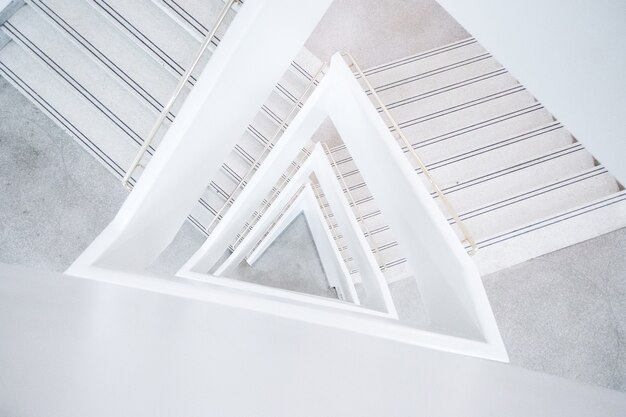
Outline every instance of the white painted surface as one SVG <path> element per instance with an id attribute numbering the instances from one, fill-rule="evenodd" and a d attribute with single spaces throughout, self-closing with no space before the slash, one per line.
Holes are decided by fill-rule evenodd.
<path id="1" fill-rule="evenodd" d="M 336 174 L 322 150 L 318 148 L 316 169 L 315 174 L 324 193 L 330 208 L 356 263 L 359 267 L 362 284 L 365 291 L 365 300 L 361 300 L 363 304 L 378 310 L 388 312 L 394 317 L 398 317 L 388 286 L 376 259 L 346 198 L 341 187 L 338 182 Z"/>
<path id="2" fill-rule="evenodd" d="M 130 284 L 119 285 L 0 265 L 0 398 L 0 411 L 7 416 L 91 417 L 130 416 L 268 416 L 277 417 L 362 416 L 499 417 L 590 416 L 619 417 L 626 413 L 626 395 L 491 361 L 432 350 L 361 333 L 355 317 L 346 316 L 335 321 L 352 320 L 351 327 L 342 329 L 280 316 L 280 309 L 261 313 L 255 310 L 256 304 L 244 296 L 220 287 L 198 288 L 148 277 L 142 282 L 160 282 L 166 291 L 141 290 L 138 276 L 125 277 Z M 317 316 L 331 313 L 321 310 Z"/>
<path id="3" fill-rule="evenodd" d="M 172 240 L 205 188 L 207 179 L 213 178 L 231 150 L 261 106 L 329 5 L 330 0 L 298 4 L 285 0 L 250 0 L 241 9 L 186 101 L 144 174 L 114 220 L 73 265 L 70 269 L 76 271 L 97 263 L 108 267 L 141 269 L 149 265 Z M 254 77 L 250 76 L 250 67 L 255 69 Z"/>
<path id="4" fill-rule="evenodd" d="M 367 184 L 400 244 L 409 249 L 406 253 L 407 259 L 415 275 L 420 294 L 428 312 L 430 325 L 435 330 L 471 338 L 483 338 L 506 358 L 506 353 L 477 269 L 465 251 L 429 193 L 418 178 L 394 137 L 339 54 L 334 54 L 331 63 L 332 74 L 336 86 L 334 99 L 329 107 L 329 114 Z"/>
<path id="5" fill-rule="evenodd" d="M 366 297 L 360 301 L 366 307 L 387 313 L 392 317 L 397 318 L 397 313 L 386 282 L 384 277 L 354 215 L 347 202 L 335 175 L 320 145 L 316 145 L 309 156 L 274 203 L 251 232 L 228 258 L 220 265 L 215 274 L 219 276 L 227 276 L 244 258 L 252 249 L 278 214 L 302 185 L 308 183 L 311 174 L 315 174 L 347 243 L 361 270 L 362 282 Z M 258 182 L 265 184 L 264 188 L 270 189 L 276 182 L 280 173 L 275 171 L 273 177 L 271 171 L 264 171 L 260 169 L 254 179 Z M 280 150 L 275 149 L 273 153 L 287 162 L 292 160 L 289 154 L 279 154 Z M 236 224 L 243 224 L 245 218 L 241 217 L 228 219 Z M 210 243 L 211 236 L 198 252 L 202 254 Z M 350 280 L 349 276 L 344 276 L 344 280 Z M 354 292 L 353 285 L 346 283 L 346 287 L 351 285 Z M 239 196 L 240 201 L 245 196 Z M 258 191 L 256 185 L 253 190 Z"/>
<path id="6" fill-rule="evenodd" d="M 325 77 L 285 132 L 282 139 L 270 154 L 206 242 L 179 272 L 179 276 L 208 271 L 217 262 L 232 239 L 222 239 L 238 232 L 246 214 L 258 208 L 271 187 L 327 116 L 331 118 L 359 166 L 368 168 L 362 172 L 373 194 L 381 202 L 381 208 L 389 217 L 390 223 L 403 246 L 411 248 L 409 262 L 413 270 L 430 318 L 430 330 L 453 337 L 437 348 L 447 350 L 473 341 L 477 345 L 462 352 L 469 355 L 486 354 L 492 359 L 509 361 L 477 269 L 464 250 L 428 192 L 420 182 L 388 129 L 339 54 L 335 54 Z M 349 214 L 342 211 L 335 212 L 335 217 L 345 235 L 359 229 L 359 225 L 342 226 L 357 222 L 349 206 Z M 330 204 L 339 207 L 346 202 L 343 192 L 335 193 L 335 187 L 330 187 L 326 196 Z M 323 167 L 315 173 L 321 184 L 336 182 L 336 173 Z M 368 254 L 353 253 L 357 265 L 369 265 L 371 250 Z M 352 247 L 359 248 L 363 245 L 352 244 L 365 236 L 360 232 L 348 238 Z M 424 343 L 418 335 L 415 343 Z M 378 280 L 367 278 L 372 284 Z M 478 351 L 472 350 L 477 346 L 482 346 Z"/>
<path id="7" fill-rule="evenodd" d="M 438 0 L 441 4 L 541 101 L 622 183 L 626 183 L 626 132 L 624 120 L 626 113 L 626 58 L 623 45 L 626 38 L 626 2 L 619 0 L 581 1 L 553 0 L 548 2 L 537 0 L 518 2 L 505 2 L 494 0 L 480 0 L 473 2 L 458 0 Z"/>
<path id="8" fill-rule="evenodd" d="M 248 254 L 245 258 L 246 263 L 251 266 L 255 264 L 258 260 L 272 244 L 289 226 L 301 213 L 306 216 L 305 212 L 306 200 L 311 197 L 312 190 L 309 183 L 301 189 L 297 195 L 290 196 L 289 198 L 294 200 L 286 206 L 282 208 L 283 213 L 270 220 L 273 225 L 269 223 L 264 227 L 266 235 L 261 234 L 257 240 L 256 246 Z M 332 286 L 336 282 L 327 275 L 327 278 Z M 313 239 L 317 250 L 319 251 L 319 247 L 317 243 L 314 234 Z M 270 208 L 274 206 L 278 207 L 276 199 Z M 255 229 L 262 229 L 257 222 Z M 270 216 L 269 209 L 264 216 Z M 320 256 L 320 261 L 324 263 L 324 258 Z M 308 218 L 306 224 L 310 227 Z"/>
<path id="9" fill-rule="evenodd" d="M 307 158 L 285 186 L 262 214 L 259 220 L 251 229 L 247 235 L 243 238 L 230 256 L 219 265 L 214 274 L 218 276 L 227 276 L 232 273 L 237 266 L 254 250 L 256 244 L 263 238 L 263 234 L 268 230 L 273 222 L 296 194 L 301 186 L 308 183 L 314 160 L 310 158 Z M 281 182 L 277 177 L 262 176 L 265 172 L 260 172 L 257 179 L 265 183 L 267 188 L 270 188 Z M 247 219 L 241 215 L 237 220 L 232 221 L 243 225 Z M 280 232 L 276 229 L 272 234 L 272 238 L 276 238 Z M 270 237 L 268 245 L 274 240 Z"/>

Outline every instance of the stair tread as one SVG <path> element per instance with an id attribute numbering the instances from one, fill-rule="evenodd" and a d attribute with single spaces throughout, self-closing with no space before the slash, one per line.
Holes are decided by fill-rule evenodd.
<path id="1" fill-rule="evenodd" d="M 497 202 L 508 197 L 513 193 L 520 193 L 534 188 L 548 182 L 556 182 L 585 169 L 593 167 L 593 158 L 579 143 L 573 143 L 538 155 L 505 167 L 473 177 L 467 177 L 461 182 L 441 189 L 457 212 L 473 210 L 488 202 Z M 362 199 L 357 201 L 361 213 L 368 223 L 379 227 L 381 215 L 373 198 L 362 194 Z M 433 190 L 431 195 L 439 205 L 441 210 L 447 215 L 447 211 Z M 363 181 L 359 173 L 347 179 L 355 178 L 355 182 Z M 420 175 L 427 189 L 431 188 Z"/>
<path id="2" fill-rule="evenodd" d="M 193 36 L 199 39 L 204 38 L 213 26 L 224 5 L 223 1 L 216 0 L 212 1 L 200 0 L 152 0 L 156 5 L 161 8 L 173 19 L 182 26 Z M 227 14 L 222 25 L 217 30 L 216 37 L 221 39 L 226 28 L 233 20 L 235 12 L 232 8 Z"/>
<path id="3" fill-rule="evenodd" d="M 558 150 L 547 153 L 540 159 L 538 158 L 530 163 L 520 164 L 513 169 L 506 170 L 479 180 L 467 182 L 466 186 L 459 186 L 445 192 L 447 198 L 455 209 L 460 213 L 472 210 L 485 204 L 499 201 L 509 195 L 514 195 L 533 188 L 543 183 L 549 183 L 559 181 L 580 171 L 586 167 L 592 168 L 593 164 L 593 157 L 581 147 L 569 146 Z M 448 214 L 435 194 L 432 194 L 444 213 Z"/>
<path id="4" fill-rule="evenodd" d="M 468 39 L 460 42 L 454 45 L 433 51 L 429 51 L 412 56 L 381 66 L 364 70 L 364 72 L 370 83 L 377 91 L 381 92 L 395 88 L 399 88 L 426 76 L 432 75 L 437 72 L 449 70 L 453 67 L 465 65 L 474 58 L 484 55 L 488 55 L 482 46 L 476 41 Z"/>
<path id="5" fill-rule="evenodd" d="M 74 43 L 88 52 L 91 58 L 101 66 L 116 75 L 121 82 L 159 111 L 169 99 L 177 84 L 177 79 L 174 74 L 158 63 L 152 58 L 138 45 L 130 41 L 128 37 L 107 19 L 85 1 L 70 2 L 63 0 L 29 0 L 30 5 L 45 18 L 52 22 Z M 183 91 L 181 99 L 187 94 Z"/>
<path id="6" fill-rule="evenodd" d="M 430 115 L 444 112 L 459 105 L 483 98 L 483 97 L 503 91 L 518 85 L 518 82 L 509 74 L 504 72 L 492 77 L 485 78 L 480 81 L 437 94 L 432 94 L 416 99 L 399 103 L 389 110 L 400 126 L 407 120 L 426 118 Z"/>
<path id="7" fill-rule="evenodd" d="M 626 227 L 626 191 L 621 191 L 577 206 L 552 216 L 531 223 L 525 224 L 478 242 L 479 251 L 472 257 L 482 275 L 488 274 L 536 257 L 598 236 L 620 228 Z"/>
<path id="8" fill-rule="evenodd" d="M 123 175 L 138 147 L 131 143 L 124 134 L 108 119 L 98 110 L 66 84 L 54 78 L 48 76 L 48 70 L 39 62 L 17 44 L 12 42 L 0 51 L 0 62 L 11 72 L 5 77 L 21 91 L 27 90 L 30 99 L 47 113 L 58 124 L 77 138 L 79 143 L 95 156 L 102 161 L 107 168 L 119 177 Z"/>
<path id="9" fill-rule="evenodd" d="M 152 127 L 158 115 L 155 109 L 148 108 L 147 103 L 143 102 L 120 84 L 106 71 L 92 60 L 77 47 L 71 43 L 67 42 L 64 36 L 30 7 L 22 7 L 3 28 L 17 41 L 23 44 L 25 49 L 42 60 L 55 75 L 63 79 L 87 97 L 98 108 L 109 117 L 135 142 L 141 143 Z"/>
<path id="10" fill-rule="evenodd" d="M 513 228 L 519 225 L 533 222 L 565 211 L 570 207 L 574 207 L 585 203 L 618 192 L 617 184 L 612 176 L 602 167 L 598 167 L 572 176 L 566 179 L 529 190 L 515 196 L 504 199 L 498 203 L 487 204 L 480 208 L 461 214 L 461 218 L 477 241 Z"/>
<path id="11" fill-rule="evenodd" d="M 467 178 L 475 178 L 511 166 L 517 163 L 537 157 L 552 150 L 564 147 L 572 143 L 573 139 L 567 130 L 556 123 L 547 127 L 520 134 L 459 154 L 429 164 L 427 168 L 439 186 L 445 189 L 461 182 Z M 411 161 L 417 171 L 417 163 Z"/>
<path id="12" fill-rule="evenodd" d="M 120 28 L 128 33 L 129 38 L 141 45 L 152 57 L 167 66 L 178 75 L 182 75 L 191 64 L 200 46 L 200 41 L 193 36 L 166 14 L 164 10 L 150 0 L 127 1 L 123 0 L 91 0 L 90 4 Z M 211 51 L 207 50 L 203 56 L 194 74 L 199 73 L 210 57 Z"/>
<path id="13" fill-rule="evenodd" d="M 452 93 L 464 87 L 483 82 L 492 78 L 511 76 L 495 58 L 484 54 L 469 60 L 461 65 L 453 65 L 449 68 L 439 71 L 430 72 L 416 75 L 410 83 L 400 84 L 403 80 L 391 77 L 387 80 L 390 85 L 399 84 L 396 88 L 385 89 L 377 93 L 380 98 L 390 110 L 398 106 L 431 96 Z M 373 94 L 369 97 L 373 99 Z"/>

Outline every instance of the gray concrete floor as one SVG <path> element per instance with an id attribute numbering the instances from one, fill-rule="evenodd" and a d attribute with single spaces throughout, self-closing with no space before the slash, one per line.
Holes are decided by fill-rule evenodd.
<path id="1" fill-rule="evenodd" d="M 236 270 L 233 277 L 242 280 L 278 288 L 331 298 L 337 298 L 336 293 L 328 287 L 326 276 L 321 263 L 312 237 L 304 216 L 300 215 L 295 219 L 252 266 L 248 265 L 245 261 L 240 264 Z"/>
<path id="2" fill-rule="evenodd" d="M 0 76 L 0 181 L 0 262 L 63 272 L 114 217 L 128 194 L 119 181 L 65 132 L 5 80 Z M 186 223 L 170 246 L 152 266 L 150 271 L 171 274 L 202 244 L 203 236 L 192 226 Z"/>
<path id="3" fill-rule="evenodd" d="M 64 271 L 108 223 L 114 216 L 127 194 L 119 182 L 61 129 L 2 78 L 0 78 L 0 101 L 2 110 L 0 114 L 0 261 L 56 271 Z"/>
<path id="4" fill-rule="evenodd" d="M 524 367 L 626 392 L 626 228 L 616 231 L 558 251 L 548 254 L 484 277 L 483 281 L 512 363 Z"/>
<path id="5" fill-rule="evenodd" d="M 470 36 L 435 0 L 335 0 L 305 45 L 321 59 L 328 61 L 334 52 L 341 51 L 350 52 L 362 68 L 368 68 L 464 39 Z"/>

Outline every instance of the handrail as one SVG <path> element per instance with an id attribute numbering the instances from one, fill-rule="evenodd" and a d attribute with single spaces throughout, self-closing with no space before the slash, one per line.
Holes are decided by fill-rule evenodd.
<path id="1" fill-rule="evenodd" d="M 272 136 L 265 145 L 262 152 L 255 162 L 251 165 L 233 190 L 229 195 L 224 204 L 215 215 L 209 225 L 204 229 L 209 234 L 211 228 L 217 221 L 228 205 L 234 203 L 234 195 L 240 188 L 249 176 L 260 166 L 262 158 L 270 149 L 274 141 L 282 131 L 286 128 L 290 118 L 303 102 L 304 98 L 313 87 L 321 74 L 323 74 L 327 64 L 323 63 L 310 81 L 303 93 L 298 98 L 292 107 L 289 113 L 285 117 Z"/>
<path id="2" fill-rule="evenodd" d="M 357 221 L 361 223 L 365 229 L 365 233 L 371 248 L 375 249 L 376 257 L 380 268 L 383 273 L 386 269 L 386 265 L 381 251 L 363 218 L 363 216 L 347 184 L 343 175 L 339 169 L 335 159 L 326 143 L 321 143 L 330 158 L 335 171 L 347 193 L 350 201 L 355 211 L 356 211 Z"/>
<path id="3" fill-rule="evenodd" d="M 349 52 L 344 52 L 341 56 L 347 57 L 351 60 L 351 64 L 356 70 L 361 78 L 364 82 L 381 109 L 391 122 L 395 131 L 397 132 L 401 139 L 420 167 L 422 171 L 435 190 L 448 212 L 453 218 L 471 247 L 470 255 L 474 254 L 478 249 L 475 241 L 451 204 L 445 195 L 437 184 L 429 171 L 417 153 L 400 128 L 398 124 L 390 113 L 387 107 L 382 101 L 374 88 L 370 83 L 353 56 Z"/>
<path id="4" fill-rule="evenodd" d="M 322 204 L 321 195 L 315 189 L 320 186 L 317 183 L 317 186 L 312 188 L 317 201 L 322 211 L 324 217 L 328 226 L 329 226 L 330 230 L 333 240 L 336 244 L 339 238 L 337 233 L 336 228 L 329 224 L 330 220 L 330 215 L 325 205 Z M 337 247 L 338 251 L 341 252 L 341 248 Z"/>
<path id="5" fill-rule="evenodd" d="M 304 184 L 299 187 L 299 188 L 290 199 L 277 215 L 270 225 L 267 228 L 263 235 L 258 241 L 255 246 L 250 252 L 251 253 L 255 251 L 260 245 L 265 238 L 269 235 L 273 228 L 278 222 L 286 213 L 288 208 L 293 204 L 303 191 L 306 185 Z"/>
<path id="6" fill-rule="evenodd" d="M 191 64 L 179 81 L 173 94 L 162 110 L 148 135 L 144 140 L 141 147 L 123 178 L 122 183 L 126 189 L 131 190 L 130 181 L 133 173 L 140 165 L 140 163 L 170 111 L 178 97 L 189 80 L 193 72 L 196 68 L 202 56 L 210 44 L 218 29 L 226 17 L 227 14 L 235 3 L 241 2 L 241 0 L 227 0 L 223 8 L 217 18 L 210 32 L 208 33 L 195 56 Z"/>
<path id="7" fill-rule="evenodd" d="M 304 147 L 302 151 L 303 155 L 294 166 L 292 163 L 287 170 L 292 175 L 283 175 L 280 180 L 279 184 L 270 191 L 270 198 L 264 200 L 260 209 L 253 216 L 252 220 L 244 226 L 244 230 L 239 235 L 234 243 L 229 247 L 234 251 L 252 229 L 267 210 L 272 203 L 280 194 L 304 162 L 311 154 L 310 150 Z"/>

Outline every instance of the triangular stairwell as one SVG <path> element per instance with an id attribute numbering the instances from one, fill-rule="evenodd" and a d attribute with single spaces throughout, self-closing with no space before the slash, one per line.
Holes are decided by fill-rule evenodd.
<path id="1" fill-rule="evenodd" d="M 336 163 L 328 151 L 328 157 L 317 144 L 312 152 L 306 150 L 307 145 L 326 118 L 330 119 L 346 144 L 368 185 L 404 246 L 409 249 L 406 253 L 428 317 L 427 332 L 439 348 L 454 350 L 459 349 L 506 361 L 506 354 L 477 270 L 427 191 L 417 178 L 391 133 L 347 66 L 341 55 L 336 54 L 325 77 L 286 130 L 281 140 L 250 181 L 202 247 L 178 273 L 187 277 L 208 272 L 215 275 L 227 277 L 245 255 L 228 242 L 235 240 L 239 249 L 246 238 L 238 225 L 245 224 L 244 231 L 251 229 L 248 213 L 258 214 L 257 207 L 268 204 L 267 195 L 293 161 L 300 160 L 301 165 L 296 175 L 300 174 L 302 181 L 311 173 L 332 179 L 326 183 L 343 181 L 332 168 Z M 365 240 L 367 250 L 354 257 L 362 279 L 371 289 L 364 293 L 373 298 L 371 271 L 363 267 L 375 252 Z M 359 216 L 352 211 L 353 202 L 345 201 L 345 183 L 339 187 L 338 199 L 349 208 L 351 224 L 341 228 L 343 233 L 354 233 L 364 239 L 364 232 L 357 221 Z M 379 304 L 372 308 L 397 315 L 384 277 L 378 287 L 384 295 L 378 301 L 388 299 L 390 307 Z M 375 275 L 382 276 L 378 262 L 374 259 Z M 303 185 L 289 179 L 286 188 Z M 224 259 L 224 250 L 228 248 L 236 250 Z M 283 201 L 276 206 L 283 207 L 289 201 Z M 276 204 L 269 201 L 269 208 Z M 331 191 L 324 185 L 323 191 Z M 294 195 L 293 190 L 285 195 Z M 311 167 L 302 169 L 307 163 Z"/>

